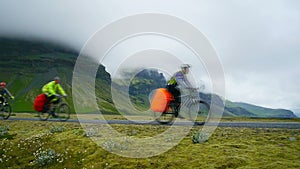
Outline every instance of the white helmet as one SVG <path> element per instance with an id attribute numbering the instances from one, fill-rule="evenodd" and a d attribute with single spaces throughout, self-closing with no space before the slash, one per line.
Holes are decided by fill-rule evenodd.
<path id="1" fill-rule="evenodd" d="M 192 67 L 188 64 L 182 64 L 181 67 L 181 69 L 185 68 L 189 68 Z"/>

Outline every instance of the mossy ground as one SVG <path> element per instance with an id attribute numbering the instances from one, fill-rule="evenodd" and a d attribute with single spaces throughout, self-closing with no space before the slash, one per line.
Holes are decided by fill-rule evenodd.
<path id="1" fill-rule="evenodd" d="M 219 120 L 222 122 L 270 122 L 300 122 L 300 118 L 260 118 L 240 117 L 223 117 Z M 73 119 L 77 119 L 78 117 L 82 119 L 99 120 L 99 114 L 93 114 L 88 113 L 84 114 L 71 114 L 70 118 Z M 17 117 L 22 118 L 38 118 L 38 114 L 36 113 L 11 113 L 11 118 Z M 125 116 L 120 115 L 116 115 L 106 114 L 102 116 L 105 118 L 103 119 L 110 120 L 127 120 Z M 153 116 L 138 116 L 130 115 L 130 119 L 135 120 L 153 120 Z M 196 120 L 196 121 L 201 122 L 205 121 L 206 120 L 206 116 L 198 116 Z"/>
<path id="2" fill-rule="evenodd" d="M 79 123 L 58 122 L 24 121 L 20 121 L 0 120 L 0 126 L 7 126 L 9 129 L 7 133 L 0 137 L 0 168 L 38 168 L 42 167 L 49 168 L 220 168 L 281 168 L 300 168 L 300 129 L 296 129 L 240 128 L 226 128 L 221 127 L 217 128 L 207 142 L 195 144 L 191 140 L 193 133 L 201 129 L 201 127 L 193 127 L 187 136 L 177 145 L 165 153 L 152 157 L 139 159 L 122 157 L 105 150 L 97 145 L 91 138 L 87 137 L 84 131 Z M 117 130 L 130 136 L 144 137 L 145 136 L 151 136 L 166 130 L 167 126 L 135 125 L 111 125 Z M 55 152 L 55 156 L 48 163 L 42 164 L 38 162 L 37 157 L 42 152 L 50 152 L 51 149 Z"/>

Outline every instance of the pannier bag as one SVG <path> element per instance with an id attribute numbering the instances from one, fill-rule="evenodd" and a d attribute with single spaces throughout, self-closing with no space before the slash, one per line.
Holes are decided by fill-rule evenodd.
<path id="1" fill-rule="evenodd" d="M 47 100 L 47 98 L 46 94 L 40 94 L 35 98 L 34 103 L 34 110 L 40 112 L 42 112 L 44 108 L 44 106 Z"/>
<path id="2" fill-rule="evenodd" d="M 155 90 L 153 97 L 151 101 L 151 110 L 155 112 L 165 112 L 168 107 L 169 103 L 173 100 L 174 100 L 172 94 L 165 88 L 160 88 Z"/>

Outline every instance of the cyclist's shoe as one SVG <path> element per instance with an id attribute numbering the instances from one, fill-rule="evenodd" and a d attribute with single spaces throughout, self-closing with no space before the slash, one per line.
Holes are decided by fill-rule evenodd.
<path id="1" fill-rule="evenodd" d="M 175 116 L 176 118 L 180 116 L 179 113 L 179 107 L 176 107 L 175 110 Z"/>
<path id="2" fill-rule="evenodd" d="M 177 111 L 175 111 L 175 116 L 177 119 L 178 115 L 179 115 Z"/>
<path id="3" fill-rule="evenodd" d="M 53 118 L 58 118 L 58 116 L 54 113 L 51 114 Z"/>
<path id="4" fill-rule="evenodd" d="M 184 119 L 185 119 L 183 116 L 179 115 L 178 114 L 177 118 Z"/>
<path id="5" fill-rule="evenodd" d="M 52 117 L 57 118 L 58 117 L 55 113 L 55 109 L 57 108 L 53 107 L 52 107 L 50 111 L 50 115 L 52 115 Z"/>

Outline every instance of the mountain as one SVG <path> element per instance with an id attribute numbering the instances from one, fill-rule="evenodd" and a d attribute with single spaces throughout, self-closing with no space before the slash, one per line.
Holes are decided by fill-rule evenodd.
<path id="1" fill-rule="evenodd" d="M 268 118 L 294 118 L 298 117 L 290 110 L 282 109 L 275 109 L 267 108 L 259 106 L 246 103 L 238 102 L 232 102 L 228 100 L 225 100 L 225 104 L 224 109 L 223 116 L 243 117 L 249 117 Z M 207 102 L 211 102 L 211 94 L 208 94 L 200 93 L 200 98 L 201 98 Z M 214 99 L 216 100 L 220 100 L 215 103 L 212 103 L 221 106 L 223 106 L 221 102 L 222 102 L 220 97 L 216 95 L 213 96 L 220 99 Z"/>
<path id="2" fill-rule="evenodd" d="M 251 113 L 253 114 L 249 116 L 252 117 L 265 117 L 282 118 L 293 118 L 297 117 L 291 110 L 281 109 L 273 109 L 257 106 L 246 103 L 238 102 L 234 102 L 237 108 L 238 107 L 245 109 Z"/>
<path id="3" fill-rule="evenodd" d="M 129 95 L 131 100 L 135 107 L 141 110 L 146 110 L 148 109 L 150 104 L 148 96 L 154 90 L 158 88 L 165 87 L 166 81 L 162 73 L 160 73 L 156 70 L 152 69 L 145 69 L 140 72 L 131 80 L 129 88 Z"/>
<path id="4" fill-rule="evenodd" d="M 33 112 L 33 102 L 36 96 L 41 93 L 41 89 L 43 85 L 52 80 L 55 76 L 59 76 L 62 82 L 61 84 L 68 94 L 67 101 L 71 106 L 73 112 L 72 93 L 72 79 L 74 66 L 78 56 L 77 52 L 66 47 L 60 46 L 45 42 L 21 40 L 0 38 L 0 56 L 1 60 L 0 65 L 0 81 L 4 81 L 7 82 L 7 87 L 15 97 L 15 99 L 12 103 L 14 113 L 15 112 Z M 96 83 L 96 94 L 98 98 L 98 103 L 104 112 L 109 113 L 114 113 L 116 112 L 112 103 L 111 96 L 109 95 L 110 91 L 110 75 L 105 70 L 104 66 L 100 65 L 98 69 Z"/>
<path id="5" fill-rule="evenodd" d="M 300 109 L 294 109 L 293 111 L 296 116 L 299 117 L 300 117 Z"/>
<path id="6" fill-rule="evenodd" d="M 267 108 L 259 106 L 246 103 L 238 102 L 232 102 L 228 100 L 226 100 L 224 109 L 223 116 L 244 117 L 250 117 L 271 118 L 295 118 L 297 117 L 292 111 L 284 109 L 275 109 Z M 215 103 L 212 104 L 223 106 L 222 100 L 219 96 L 210 94 L 200 93 L 200 97 L 201 99 L 206 101 L 207 102 L 211 102 L 211 96 L 214 96 Z"/>
<path id="7" fill-rule="evenodd" d="M 78 56 L 78 52 L 63 46 L 45 42 L 0 38 L 0 80 L 8 83 L 7 87 L 15 97 L 15 99 L 12 104 L 14 112 L 33 112 L 33 102 L 35 97 L 41 93 L 41 89 L 43 85 L 51 80 L 56 76 L 60 76 L 62 80 L 62 85 L 68 94 L 67 101 L 71 106 L 73 111 L 72 94 L 72 81 L 74 65 Z M 149 109 L 149 95 L 154 89 L 166 86 L 166 80 L 163 75 L 156 70 L 150 69 L 145 69 L 137 74 L 130 80 L 129 89 L 129 98 L 134 107 L 138 110 L 143 111 Z M 95 92 L 99 108 L 103 113 L 114 114 L 119 114 L 112 99 L 111 90 L 118 94 L 120 99 L 127 99 L 118 91 L 128 91 L 123 89 L 127 86 L 120 80 L 111 81 L 110 74 L 106 71 L 104 66 L 100 65 L 95 80 Z M 226 100 L 223 116 L 246 117 L 269 117 L 292 118 L 296 117 L 292 111 L 281 109 L 273 109 L 265 108 L 245 103 L 233 102 Z M 215 105 L 223 106 L 223 100 L 218 96 L 213 94 L 199 93 L 200 98 L 210 103 L 212 97 Z M 125 102 L 121 106 L 123 111 L 130 110 Z M 137 114 L 132 112 L 126 112 L 129 114 Z M 83 102 L 83 105 L 89 103 Z"/>

